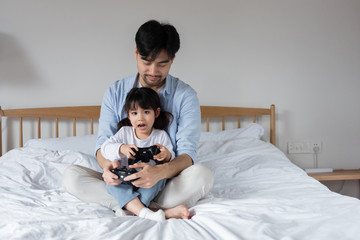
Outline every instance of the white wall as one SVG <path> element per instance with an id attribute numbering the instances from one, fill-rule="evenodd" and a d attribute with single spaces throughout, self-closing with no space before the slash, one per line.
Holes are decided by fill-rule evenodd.
<path id="1" fill-rule="evenodd" d="M 137 29 L 146 20 L 153 19 L 167 21 L 176 26 L 181 36 L 181 47 L 173 66 L 171 73 L 193 86 L 197 91 L 202 105 L 218 105 L 266 107 L 273 103 L 277 106 L 277 127 L 278 147 L 285 152 L 287 142 L 297 140 L 322 140 L 323 150 L 319 157 L 319 166 L 337 168 L 360 168 L 359 146 L 360 142 L 360 128 L 358 124 L 360 117 L 359 96 L 360 82 L 360 0 L 273 0 L 173 1 L 157 0 L 153 1 L 43 0 L 0 0 L 0 105 L 4 108 L 11 108 L 100 104 L 104 91 L 113 81 L 135 73 L 136 69 L 134 57 L 134 36 Z M 309 154 L 292 154 L 288 157 L 296 164 L 303 168 L 313 167 L 313 156 Z M 356 182 L 346 182 L 343 192 L 350 195 L 358 195 Z"/>

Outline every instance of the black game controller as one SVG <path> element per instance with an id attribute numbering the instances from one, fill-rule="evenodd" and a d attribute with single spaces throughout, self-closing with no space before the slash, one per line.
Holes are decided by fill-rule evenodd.
<path id="1" fill-rule="evenodd" d="M 127 176 L 137 172 L 135 169 L 129 168 L 128 170 L 128 168 L 124 166 L 124 167 L 112 169 L 110 171 L 119 177 L 119 180 L 124 181 L 124 178 Z M 136 180 L 135 178 L 134 180 L 130 180 L 132 181 Z"/>
<path id="2" fill-rule="evenodd" d="M 152 145 L 154 146 L 140 148 L 139 147 L 137 152 L 134 148 L 131 149 L 135 152 L 134 159 L 130 158 L 128 160 L 128 165 L 132 165 L 140 161 L 143 162 L 147 163 L 151 160 L 155 161 L 156 164 L 160 164 L 164 163 L 162 161 L 158 161 L 153 159 L 153 156 L 158 154 L 159 152 L 160 154 L 160 150 L 156 145 Z M 137 170 L 133 168 L 128 168 L 124 166 L 120 168 L 111 169 L 111 172 L 115 174 L 119 177 L 119 180 L 124 181 L 124 178 L 129 175 L 133 174 L 137 172 Z M 133 179 L 135 180 L 131 180 L 131 182 L 136 180 L 138 179 Z"/>
<path id="3" fill-rule="evenodd" d="M 140 149 L 139 147 L 137 152 L 134 148 L 131 149 L 135 152 L 134 159 L 128 159 L 128 164 L 131 165 L 132 165 L 140 161 L 146 163 L 150 161 L 150 160 L 154 160 L 156 164 L 161 164 L 162 162 L 153 159 L 153 156 L 158 154 L 159 152 L 160 154 L 160 150 L 157 145 L 153 145 L 153 146 L 141 148 Z"/>

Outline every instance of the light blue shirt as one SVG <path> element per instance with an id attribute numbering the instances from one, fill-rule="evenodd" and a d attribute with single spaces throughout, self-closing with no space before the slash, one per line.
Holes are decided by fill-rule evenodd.
<path id="1" fill-rule="evenodd" d="M 201 130 L 201 115 L 199 102 L 196 91 L 187 84 L 175 77 L 168 75 L 165 84 L 158 92 L 161 100 L 162 110 L 172 113 L 173 120 L 166 131 L 168 133 L 174 148 L 175 155 L 188 154 L 194 162 L 196 160 L 197 146 L 199 141 Z M 117 125 L 120 120 L 127 117 L 127 114 L 123 108 L 127 94 L 134 86 L 138 86 L 136 75 L 119 80 L 112 84 L 105 93 L 103 98 L 99 122 L 99 129 L 96 147 L 97 151 L 106 140 L 117 132 Z"/>

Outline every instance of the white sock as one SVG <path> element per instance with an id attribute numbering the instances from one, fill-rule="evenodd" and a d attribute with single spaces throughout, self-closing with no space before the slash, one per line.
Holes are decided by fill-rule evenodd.
<path id="1" fill-rule="evenodd" d="M 155 212 L 154 212 L 148 208 L 144 208 L 140 211 L 139 216 L 139 217 L 156 221 L 164 221 L 165 219 L 165 214 L 163 210 L 161 210 L 161 209 Z"/>

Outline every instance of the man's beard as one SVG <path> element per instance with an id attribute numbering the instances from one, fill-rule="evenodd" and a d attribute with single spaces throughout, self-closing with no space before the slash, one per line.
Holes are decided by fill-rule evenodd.
<path id="1" fill-rule="evenodd" d="M 149 76 L 154 77 L 151 75 L 143 74 L 145 75 L 141 76 L 144 82 L 147 86 L 148 87 L 161 87 L 164 83 L 165 82 L 165 78 L 161 78 L 163 77 L 160 75 L 155 75 L 156 79 L 157 77 L 156 81 L 149 80 L 148 77 Z"/>

